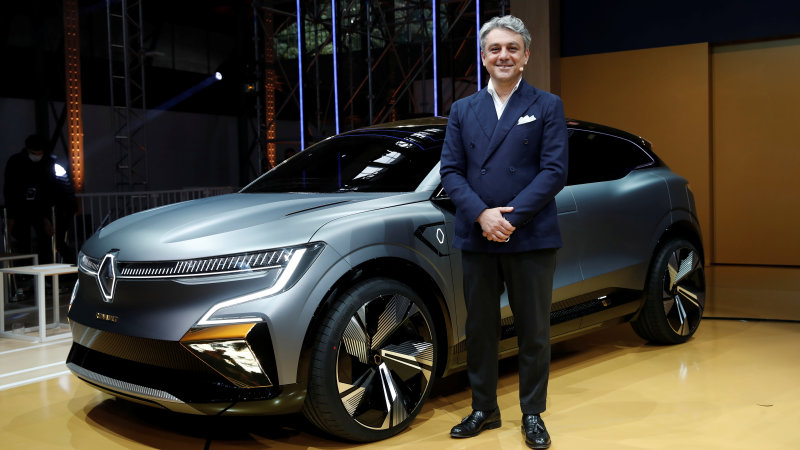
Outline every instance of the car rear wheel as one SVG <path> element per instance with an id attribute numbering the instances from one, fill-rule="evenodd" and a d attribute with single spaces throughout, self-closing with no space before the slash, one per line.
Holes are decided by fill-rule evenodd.
<path id="1" fill-rule="evenodd" d="M 646 298 L 638 317 L 631 323 L 637 334 L 650 342 L 662 344 L 674 344 L 683 343 L 693 335 L 700 323 L 705 305 L 705 278 L 701 256 L 693 244 L 683 238 L 670 241 L 659 250 L 651 267 L 645 292 Z"/>
<path id="2" fill-rule="evenodd" d="M 419 296 L 407 286 L 394 280 L 378 278 L 362 282 L 345 291 L 332 305 L 318 332 L 311 356 L 308 389 L 303 413 L 320 429 L 342 438 L 365 442 L 388 438 L 406 428 L 420 410 L 431 389 L 437 366 L 437 339 L 431 315 Z"/>

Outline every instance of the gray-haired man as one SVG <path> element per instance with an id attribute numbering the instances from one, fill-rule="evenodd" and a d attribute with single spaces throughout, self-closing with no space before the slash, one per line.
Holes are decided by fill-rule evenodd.
<path id="1" fill-rule="evenodd" d="M 536 89 L 521 78 L 530 54 L 530 35 L 521 20 L 512 16 L 491 18 L 480 30 L 482 61 L 490 75 L 488 86 L 479 92 L 454 103 L 451 110 L 441 160 L 442 184 L 456 206 L 456 227 L 453 245 L 461 249 L 465 299 L 467 307 L 466 334 L 468 373 L 472 390 L 472 413 L 450 431 L 453 438 L 473 437 L 485 429 L 499 428 L 501 422 L 497 399 L 497 358 L 500 323 L 499 304 L 503 288 L 507 289 L 519 343 L 519 392 L 525 443 L 532 448 L 550 447 L 550 437 L 540 416 L 545 409 L 550 359 L 550 311 L 557 250 L 562 244 L 556 213 L 555 196 L 565 185 L 567 164 L 567 132 L 561 100 L 555 95 Z"/>

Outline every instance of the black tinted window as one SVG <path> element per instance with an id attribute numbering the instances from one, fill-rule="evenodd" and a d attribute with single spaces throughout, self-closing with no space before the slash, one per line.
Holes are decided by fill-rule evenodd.
<path id="1" fill-rule="evenodd" d="M 445 128 L 420 128 L 415 129 L 370 130 L 338 136 L 319 143 L 301 152 L 262 176 L 245 188 L 242 192 L 306 192 L 323 193 L 352 191 L 367 192 L 413 192 L 439 161 Z"/>
<path id="2" fill-rule="evenodd" d="M 654 160 L 639 147 L 627 140 L 606 134 L 582 130 L 570 129 L 569 134 L 569 167 L 567 184 L 572 185 L 620 179 L 636 168 L 651 164 Z"/>

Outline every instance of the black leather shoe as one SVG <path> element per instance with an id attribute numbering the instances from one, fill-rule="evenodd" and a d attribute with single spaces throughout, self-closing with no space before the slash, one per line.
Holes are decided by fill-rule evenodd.
<path id="1" fill-rule="evenodd" d="M 530 448 L 537 449 L 546 449 L 550 447 L 551 443 L 550 436 L 539 414 L 524 414 L 522 420 L 522 431 L 525 435 L 525 442 Z"/>
<path id="2" fill-rule="evenodd" d="M 475 436 L 485 429 L 493 429 L 501 427 L 501 421 L 499 407 L 491 411 L 485 411 L 473 410 L 471 414 L 463 419 L 460 423 L 452 428 L 450 434 L 452 438 L 466 438 Z"/>

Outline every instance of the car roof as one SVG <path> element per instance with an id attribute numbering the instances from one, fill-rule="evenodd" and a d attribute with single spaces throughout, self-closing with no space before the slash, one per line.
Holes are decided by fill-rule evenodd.
<path id="1" fill-rule="evenodd" d="M 383 133 L 394 135 L 394 132 L 415 132 L 428 127 L 444 127 L 447 123 L 447 117 L 437 116 L 424 117 L 377 124 L 355 130 L 351 132 L 362 133 L 368 130 L 373 131 L 379 130 Z M 635 143 L 652 153 L 652 147 L 651 143 L 642 137 L 616 128 L 591 122 L 571 118 L 567 118 L 566 121 L 568 128 L 605 133 L 623 138 Z"/>
<path id="2" fill-rule="evenodd" d="M 649 151 L 652 151 L 652 147 L 651 143 L 642 137 L 619 129 L 591 122 L 568 118 L 566 120 L 568 128 L 605 133 L 623 138 L 635 143 L 640 146 Z"/>

